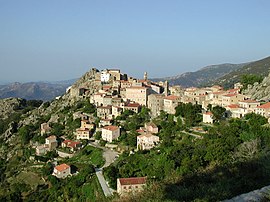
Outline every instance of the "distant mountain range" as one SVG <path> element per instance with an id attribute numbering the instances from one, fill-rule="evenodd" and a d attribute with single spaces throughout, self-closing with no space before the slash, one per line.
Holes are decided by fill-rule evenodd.
<path id="1" fill-rule="evenodd" d="M 176 76 L 163 78 L 153 79 L 155 81 L 161 81 L 168 80 L 171 86 L 172 85 L 180 85 L 183 87 L 192 87 L 190 86 L 197 87 L 202 86 L 207 84 L 207 83 L 216 81 L 216 79 L 220 78 L 235 70 L 239 69 L 246 65 L 248 63 L 238 64 L 233 64 L 225 63 L 227 64 L 212 65 L 204 67 L 194 72 L 189 72 L 181 74 Z"/>
<path id="2" fill-rule="evenodd" d="M 261 75 L 265 77 L 269 74 L 270 64 L 270 57 L 266 58 L 252 62 L 240 64 L 228 64 L 230 63 L 216 65 L 212 65 L 202 68 L 197 71 L 184 73 L 176 76 L 171 77 L 151 79 L 151 80 L 156 81 L 163 81 L 168 80 L 171 85 L 180 85 L 183 87 L 188 87 L 195 86 L 193 87 L 209 86 L 217 84 L 222 86 L 226 88 L 232 87 L 234 83 L 240 81 L 241 75 L 246 74 L 254 74 Z M 52 82 L 38 82 L 20 83 L 16 82 L 11 84 L 0 85 L 0 98 L 17 97 L 27 99 L 40 99 L 45 101 L 54 99 L 56 97 L 65 93 L 66 88 L 72 85 L 78 79 L 71 79 L 73 80 L 68 80 Z"/>
<path id="3" fill-rule="evenodd" d="M 232 87 L 234 83 L 238 82 L 241 80 L 241 76 L 245 74 L 253 74 L 260 75 L 264 77 L 265 77 L 269 74 L 270 66 L 270 57 L 266 57 L 266 58 L 257 61 L 251 62 L 249 63 L 240 68 L 238 68 L 221 77 L 218 78 L 212 82 L 207 83 L 210 85 L 215 84 L 216 84 L 220 85 L 226 88 L 228 88 Z"/>
<path id="4" fill-rule="evenodd" d="M 52 82 L 35 82 L 21 83 L 17 82 L 9 84 L 1 85 L 0 86 L 0 98 L 5 98 L 14 97 L 23 98 L 28 100 L 35 99 L 42 100 L 46 101 L 54 99 L 56 97 L 65 93 L 67 87 L 71 86 L 77 79 L 73 79 L 71 80 L 60 81 Z"/>

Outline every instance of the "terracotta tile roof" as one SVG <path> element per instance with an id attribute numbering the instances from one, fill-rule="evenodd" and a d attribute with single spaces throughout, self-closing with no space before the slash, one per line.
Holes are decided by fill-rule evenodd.
<path id="1" fill-rule="evenodd" d="M 238 92 L 240 90 L 238 89 L 228 89 L 227 92 Z"/>
<path id="2" fill-rule="evenodd" d="M 55 169 L 59 171 L 60 172 L 61 172 L 69 168 L 70 168 L 70 166 L 66 164 L 62 164 L 55 167 Z"/>
<path id="3" fill-rule="evenodd" d="M 178 96 L 171 95 L 166 97 L 163 99 L 172 100 L 176 100 L 180 98 L 179 96 Z"/>
<path id="4" fill-rule="evenodd" d="M 267 103 L 260 106 L 258 106 L 258 108 L 263 109 L 269 109 L 270 107 L 270 102 Z"/>
<path id="5" fill-rule="evenodd" d="M 126 107 L 139 107 L 141 105 L 138 103 L 130 103 L 125 106 Z"/>
<path id="6" fill-rule="evenodd" d="M 99 109 L 111 109 L 113 107 L 109 105 L 107 106 L 102 106 L 96 107 Z"/>
<path id="7" fill-rule="evenodd" d="M 69 144 L 68 143 L 73 141 L 70 140 L 66 140 L 62 142 L 65 144 Z"/>
<path id="8" fill-rule="evenodd" d="M 119 129 L 119 127 L 111 125 L 109 126 L 102 127 L 104 128 L 102 129 L 111 130 L 109 131 L 114 131 Z"/>
<path id="9" fill-rule="evenodd" d="M 147 177 L 134 177 L 132 178 L 119 178 L 120 184 L 123 185 L 131 185 L 142 184 L 146 184 L 146 181 Z"/>
<path id="10" fill-rule="evenodd" d="M 56 139 L 56 136 L 54 135 L 52 135 L 46 138 L 47 139 Z"/>
<path id="11" fill-rule="evenodd" d="M 260 103 L 258 101 L 254 100 L 243 100 L 238 102 L 251 103 Z"/>
<path id="12" fill-rule="evenodd" d="M 239 105 L 237 104 L 232 104 L 227 106 L 230 108 L 239 108 Z"/>
<path id="13" fill-rule="evenodd" d="M 136 132 L 140 133 L 144 133 L 145 131 L 141 129 L 137 129 L 139 130 L 136 130 Z"/>
<path id="14" fill-rule="evenodd" d="M 145 137 L 149 138 L 154 136 L 155 137 L 159 137 L 154 135 L 153 135 L 150 133 L 144 133 L 146 134 L 142 134 L 136 137 L 142 138 Z"/>
<path id="15" fill-rule="evenodd" d="M 74 148 L 81 143 L 79 142 L 73 142 L 73 141 L 66 146 L 73 148 Z"/>
<path id="16" fill-rule="evenodd" d="M 204 113 L 206 115 L 213 115 L 213 113 L 209 111 Z"/>
<path id="17" fill-rule="evenodd" d="M 238 94 L 227 94 L 222 96 L 231 97 L 232 97 Z"/>

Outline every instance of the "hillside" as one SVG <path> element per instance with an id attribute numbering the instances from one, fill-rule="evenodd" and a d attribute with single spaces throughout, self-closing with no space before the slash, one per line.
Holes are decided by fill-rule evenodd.
<path id="1" fill-rule="evenodd" d="M 210 85 L 217 84 L 222 86 L 226 88 L 228 88 L 232 87 L 234 83 L 239 82 L 241 78 L 241 75 L 246 74 L 253 74 L 260 75 L 264 77 L 265 77 L 268 75 L 270 67 L 270 57 L 269 57 L 256 61 L 252 62 L 241 67 L 221 77 L 214 82 L 209 82 Z"/>
<path id="2" fill-rule="evenodd" d="M 252 99 L 268 101 L 270 100 L 270 74 L 266 77 L 265 77 L 261 83 L 257 83 L 257 82 L 252 85 L 249 85 L 247 89 L 245 90 L 244 91 L 245 94 L 250 96 Z"/>
<path id="3" fill-rule="evenodd" d="M 1 85 L 0 86 L 0 98 L 7 98 L 11 97 L 16 98 L 23 98 L 28 100 L 35 99 L 42 100 L 46 101 L 54 99 L 56 97 L 65 93 L 67 87 L 68 87 L 74 83 L 74 80 L 70 80 L 66 81 L 61 81 L 52 83 L 48 82 L 36 82 L 20 83 L 16 82 L 11 84 Z"/>
<path id="4" fill-rule="evenodd" d="M 240 64 L 233 64 L 225 63 L 227 64 L 212 65 L 202 68 L 199 70 L 194 72 L 190 72 L 184 73 L 183 74 L 172 77 L 163 78 L 157 79 L 153 79 L 153 81 L 161 81 L 168 80 L 171 86 L 172 85 L 180 85 L 184 87 L 189 87 L 193 86 L 196 87 L 204 85 L 209 82 L 213 82 L 214 81 L 218 78 L 222 77 L 227 74 L 246 65 L 248 63 Z"/>

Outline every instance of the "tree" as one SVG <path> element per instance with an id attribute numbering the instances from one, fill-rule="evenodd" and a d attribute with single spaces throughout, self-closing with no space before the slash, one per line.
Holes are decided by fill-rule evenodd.
<path id="1" fill-rule="evenodd" d="M 263 77 L 258 75 L 252 74 L 245 74 L 241 76 L 241 83 L 243 86 L 242 90 L 243 89 L 247 89 L 248 84 L 249 85 L 253 85 L 256 82 L 261 83 L 263 79 Z"/>
<path id="2" fill-rule="evenodd" d="M 97 131 L 95 134 L 95 138 L 96 140 L 100 140 L 102 136 L 102 132 L 101 131 Z"/>
<path id="3" fill-rule="evenodd" d="M 226 109 L 220 106 L 217 106 L 213 107 L 211 112 L 213 113 L 214 118 L 216 121 L 220 121 L 224 115 L 224 114 L 226 110 Z"/>

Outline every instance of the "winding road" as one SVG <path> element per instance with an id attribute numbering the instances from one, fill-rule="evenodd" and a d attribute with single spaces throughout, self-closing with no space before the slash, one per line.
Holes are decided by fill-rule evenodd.
<path id="1" fill-rule="evenodd" d="M 103 156 L 105 160 L 105 164 L 100 168 L 96 168 L 95 171 L 105 196 L 108 197 L 112 195 L 115 190 L 111 189 L 108 184 L 103 175 L 103 171 L 102 173 L 103 168 L 107 167 L 112 163 L 115 161 L 117 155 L 119 155 L 119 153 L 115 151 L 105 148 L 100 146 L 95 143 L 89 143 L 91 146 L 99 148 L 103 150 Z"/>

